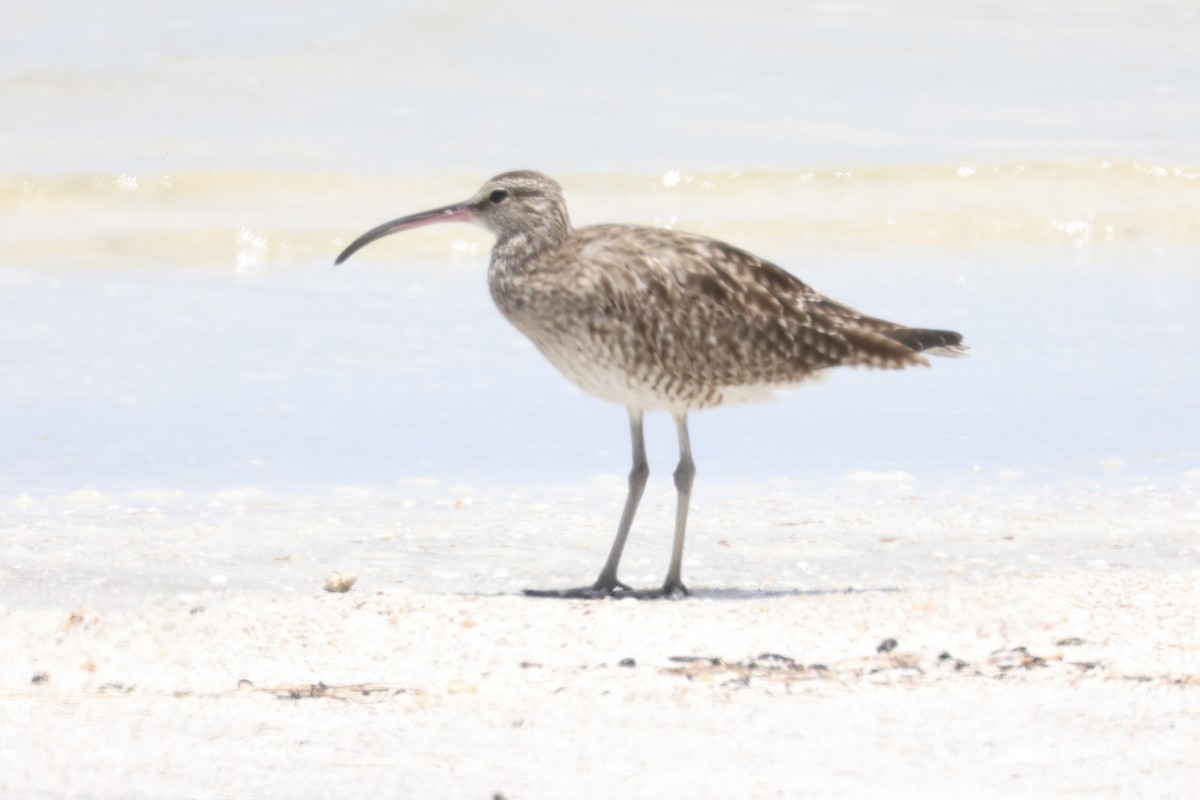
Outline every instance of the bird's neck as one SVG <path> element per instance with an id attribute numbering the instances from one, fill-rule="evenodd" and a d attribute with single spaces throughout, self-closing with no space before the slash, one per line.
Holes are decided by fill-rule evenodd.
<path id="1" fill-rule="evenodd" d="M 557 248 L 567 241 L 572 233 L 568 222 L 561 224 L 549 224 L 536 226 L 500 236 L 492 250 L 493 257 L 516 263 L 528 262 L 540 253 Z"/>

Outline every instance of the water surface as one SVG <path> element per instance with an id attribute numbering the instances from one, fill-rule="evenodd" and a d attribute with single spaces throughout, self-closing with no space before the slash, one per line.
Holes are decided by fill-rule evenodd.
<path id="1" fill-rule="evenodd" d="M 514 167 L 540 167 L 563 181 L 577 223 L 626 221 L 707 232 L 769 257 L 836 298 L 877 316 L 963 331 L 973 356 L 899 374 L 846 371 L 769 404 L 697 414 L 691 426 L 702 480 L 840 479 L 845 475 L 904 473 L 917 481 L 1052 485 L 1075 481 L 1188 484 L 1200 461 L 1197 419 L 1200 269 L 1200 125 L 1198 16 L 1186 7 L 1056 3 L 1029 11 L 994 2 L 844 5 L 648 3 L 587 13 L 548 3 L 445 5 L 435 10 L 402 3 L 220 4 L 171 9 L 127 0 L 98 9 L 18 8 L 0 38 L 0 360 L 0 494 L 157 488 L 207 491 L 250 484 L 287 493 L 351 484 L 393 486 L 414 477 L 475 484 L 571 481 L 627 471 L 625 414 L 574 390 L 492 309 L 484 283 L 489 237 L 465 226 L 428 229 L 376 244 L 336 270 L 331 259 L 354 236 L 384 219 L 466 197 L 486 176 Z M 676 459 L 669 421 L 653 417 L 649 429 L 655 474 L 666 476 Z"/>

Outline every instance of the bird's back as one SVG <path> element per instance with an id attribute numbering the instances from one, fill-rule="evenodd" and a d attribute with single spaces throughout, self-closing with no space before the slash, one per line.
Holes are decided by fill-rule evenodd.
<path id="1" fill-rule="evenodd" d="M 499 251 L 494 257 L 489 281 L 498 306 L 567 376 L 589 392 L 627 405 L 689 409 L 769 395 L 772 388 L 800 382 L 828 367 L 843 365 L 897 368 L 927 363 L 918 351 L 932 347 L 957 348 L 962 338 L 951 332 L 910 328 L 867 316 L 826 297 L 782 269 L 743 250 L 708 237 L 658 228 L 601 224 L 574 230 L 564 243 L 524 260 L 507 261 Z"/>

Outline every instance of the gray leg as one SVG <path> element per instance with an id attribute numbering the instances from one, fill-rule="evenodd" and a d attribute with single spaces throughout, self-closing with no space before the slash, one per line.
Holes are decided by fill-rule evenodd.
<path id="1" fill-rule="evenodd" d="M 679 440 L 680 459 L 674 475 L 674 479 L 678 494 L 675 532 L 670 563 L 667 576 L 662 588 L 663 596 L 685 596 L 690 594 L 681 579 L 681 570 L 688 510 L 695 471 L 695 467 L 691 453 L 686 414 L 679 414 L 674 416 Z"/>
<path id="2" fill-rule="evenodd" d="M 629 476 L 629 488 L 620 523 L 607 560 L 595 583 L 590 586 L 563 590 L 525 590 L 526 595 L 544 597 L 592 598 L 609 596 L 619 590 L 630 592 L 630 587 L 618 580 L 617 575 L 620 559 L 648 478 L 649 470 L 645 452 L 643 429 L 643 410 L 629 407 L 628 411 L 630 422 L 633 457 L 632 467 Z"/>
<path id="3" fill-rule="evenodd" d="M 631 588 L 617 580 L 618 566 L 641 498 L 647 481 L 649 470 L 645 452 L 643 429 L 643 413 L 641 409 L 627 408 L 630 420 L 633 461 L 629 477 L 629 489 L 616 536 L 614 540 L 607 560 L 593 588 L 610 592 L 618 588 L 626 590 Z"/>

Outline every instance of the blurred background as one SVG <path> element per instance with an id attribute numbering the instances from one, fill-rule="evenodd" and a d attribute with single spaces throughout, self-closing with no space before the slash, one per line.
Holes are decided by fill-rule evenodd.
<path id="1" fill-rule="evenodd" d="M 332 259 L 353 237 L 386 219 L 465 198 L 492 174 L 524 167 L 548 172 L 564 185 L 575 223 L 624 222 L 675 227 L 720 237 L 772 260 L 829 295 L 873 315 L 964 332 L 973 356 L 903 373 L 842 372 L 765 405 L 707 411 L 691 420 L 700 481 L 826 480 L 897 473 L 928 486 L 1193 485 L 1200 476 L 1200 321 L 1200 12 L 1193 3 L 1095 2 L 714 3 L 642 0 L 589 10 L 552 2 L 208 2 L 183 6 L 119 0 L 96 6 L 48 2 L 9 10 L 0 45 L 0 495 L 139 489 L 206 491 L 248 486 L 298 493 L 349 485 L 392 487 L 417 478 L 485 485 L 580 481 L 629 469 L 625 412 L 577 392 L 492 308 L 484 280 L 490 236 L 466 225 L 428 228 L 378 243 L 335 270 Z M 677 458 L 670 420 L 659 414 L 648 419 L 652 471 L 666 475 Z"/>

